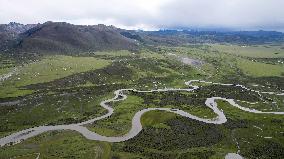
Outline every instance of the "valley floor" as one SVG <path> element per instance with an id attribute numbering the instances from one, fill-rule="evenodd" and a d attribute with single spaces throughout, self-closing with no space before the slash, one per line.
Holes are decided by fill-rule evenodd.
<path id="1" fill-rule="evenodd" d="M 238 154 L 246 158 L 278 158 L 284 155 L 284 90 L 284 65 L 280 62 L 284 59 L 278 55 L 272 58 L 256 57 L 256 52 L 247 57 L 242 52 L 238 55 L 233 54 L 227 47 L 211 45 L 197 45 L 184 47 L 159 47 L 151 50 L 143 49 L 135 53 L 124 51 L 91 53 L 86 57 L 51 56 L 24 64 L 15 63 L 15 67 L 1 67 L 2 76 L 6 78 L 0 81 L 0 107 L 1 111 L 0 130 L 0 158 L 131 158 L 223 158 L 230 153 L 230 155 Z M 16 72 L 8 77 L 9 69 Z M 187 82 L 190 79 L 201 79 Z M 250 48 L 245 51 L 256 50 Z"/>

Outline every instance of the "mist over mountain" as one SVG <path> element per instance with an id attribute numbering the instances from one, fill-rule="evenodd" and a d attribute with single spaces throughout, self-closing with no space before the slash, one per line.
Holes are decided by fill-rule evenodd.
<path id="1" fill-rule="evenodd" d="M 63 0 L 57 1 L 53 0 L 45 1 L 30 0 L 24 1 L 20 1 L 2 0 L 0 7 L 1 12 L 0 17 L 0 23 L 7 23 L 11 21 L 15 21 L 26 24 L 29 23 L 43 23 L 47 21 L 63 21 L 80 25 L 90 25 L 99 24 L 114 25 L 121 28 L 134 29 L 148 29 L 177 28 L 181 27 L 186 28 L 230 28 L 236 30 L 271 30 L 284 31 L 284 21 L 283 23 L 284 14 L 283 9 L 284 1 L 278 0 L 251 0 L 247 1 L 243 0 L 193 0 L 157 0 L 153 1 L 149 0 L 119 0 L 121 1 L 113 0 L 104 1 L 98 0 L 87 0 L 75 1 Z"/>

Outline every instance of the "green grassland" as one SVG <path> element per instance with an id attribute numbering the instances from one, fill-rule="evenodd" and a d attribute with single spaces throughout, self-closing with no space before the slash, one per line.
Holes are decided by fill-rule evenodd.
<path id="1" fill-rule="evenodd" d="M 6 58 L 0 55 L 0 76 L 7 73 L 12 71 L 13 69 L 14 66 L 15 68 L 15 61 L 9 58 Z"/>
<path id="2" fill-rule="evenodd" d="M 1 83 L 0 88 L 0 95 L 3 99 L 3 97 L 15 97 L 31 93 L 33 91 L 24 89 L 23 87 L 28 85 L 47 82 L 62 78 L 76 73 L 84 72 L 97 69 L 102 68 L 110 64 L 110 62 L 106 60 L 98 59 L 91 57 L 82 57 L 60 56 L 49 56 L 42 59 L 42 60 L 26 64 L 17 68 L 15 75 L 8 80 Z"/>
<path id="3" fill-rule="evenodd" d="M 225 45 L 221 45 L 217 44 L 215 45 L 211 45 L 213 48 L 221 52 L 224 52 L 229 53 L 235 55 L 246 57 L 261 58 L 283 58 L 284 54 L 284 50 L 280 48 L 282 47 L 281 46 L 277 46 L 273 45 L 274 46 L 268 45 L 259 45 L 255 46 L 247 45 L 239 46 L 241 45 L 231 45 L 229 44 Z"/>
<path id="4" fill-rule="evenodd" d="M 228 83 L 238 83 L 250 87 L 253 83 L 260 86 L 253 89 L 266 91 L 266 90 L 278 92 L 284 89 L 283 64 L 277 63 L 278 59 L 284 58 L 283 51 L 278 51 L 278 46 L 253 46 L 207 45 L 190 45 L 182 47 L 164 47 L 144 48 L 134 53 L 127 51 L 97 52 L 75 57 L 67 56 L 45 56 L 38 60 L 31 63 L 20 64 L 10 59 L 1 58 L 2 64 L 0 70 L 1 74 L 8 72 L 16 66 L 18 72 L 0 84 L 0 137 L 4 136 L 23 129 L 41 125 L 51 125 L 76 123 L 97 117 L 107 112 L 99 106 L 100 101 L 113 97 L 113 91 L 123 88 L 135 88 L 141 90 L 146 90 L 162 88 L 186 88 L 184 82 L 193 79 L 201 79 L 209 81 Z M 76 132 L 66 131 L 48 132 L 13 146 L 8 146 L 0 149 L 0 158 L 36 158 L 38 152 L 41 158 L 160 158 L 212 158 L 223 158 L 228 153 L 237 151 L 236 141 L 240 146 L 240 154 L 247 158 L 278 158 L 283 155 L 284 149 L 283 125 L 284 121 L 282 115 L 263 115 L 244 112 L 232 106 L 225 102 L 219 101 L 218 104 L 228 118 L 228 122 L 221 125 L 207 124 L 178 116 L 174 114 L 160 111 L 154 111 L 144 114 L 141 119 L 143 130 L 135 137 L 126 142 L 116 143 L 110 143 L 87 140 Z M 181 109 L 199 117 L 212 118 L 216 116 L 204 103 L 207 97 L 218 96 L 252 102 L 260 102 L 265 101 L 271 104 L 260 104 L 256 105 L 242 104 L 244 106 L 261 110 L 267 109 L 284 110 L 283 98 L 266 95 L 262 100 L 256 93 L 245 91 L 239 88 L 204 84 L 197 84 L 203 87 L 197 91 L 189 93 L 183 92 L 145 93 L 126 92 L 129 97 L 124 101 L 109 104 L 116 110 L 110 118 L 88 125 L 89 129 L 105 136 L 119 136 L 128 132 L 131 125 L 131 120 L 136 112 L 145 108 L 156 107 L 164 107 Z M 174 58 L 169 53 L 202 61 L 202 66 L 194 66 L 182 63 L 178 58 Z M 277 103 L 278 109 L 272 104 L 270 98 Z"/>
<path id="5" fill-rule="evenodd" d="M 271 76 L 284 76 L 284 66 L 282 65 L 276 65 L 268 64 L 257 62 L 252 61 L 248 60 L 242 60 L 238 62 L 238 66 L 245 74 L 258 77 Z"/>
<path id="6" fill-rule="evenodd" d="M 111 104 L 116 110 L 112 117 L 105 120 L 98 121 L 89 126 L 88 125 L 89 129 L 103 135 L 108 136 L 121 136 L 125 134 L 130 130 L 131 126 L 131 122 L 133 117 L 135 113 L 141 109 L 143 109 L 143 107 L 141 104 L 141 99 L 137 97 L 133 96 L 129 96 L 127 101 L 123 101 L 116 105 L 116 103 L 111 103 Z"/>
<path id="7" fill-rule="evenodd" d="M 78 158 L 85 159 L 87 158 L 98 159 L 102 158 L 105 159 L 109 158 L 111 151 L 110 144 L 102 142 L 96 142 L 90 141 L 79 135 L 73 132 L 69 131 L 70 132 L 49 132 L 38 136 L 30 140 L 27 140 L 26 146 L 18 145 L 12 149 L 6 148 L 0 150 L 1 158 L 8 158 L 13 157 L 20 158 L 24 159 L 35 158 L 36 154 L 40 152 L 40 158 L 48 158 L 52 159 L 65 158 Z"/>
<path id="8" fill-rule="evenodd" d="M 48 82 L 53 80 L 62 78 L 70 75 L 73 74 L 81 72 L 86 72 L 86 71 L 98 69 L 107 66 L 109 63 L 110 65 L 109 61 L 88 57 L 81 57 L 61 56 L 55 56 L 51 57 L 47 57 L 42 60 L 39 61 L 34 63 L 24 65 L 21 69 L 20 67 L 19 73 L 17 77 L 21 79 L 17 84 L 19 86 L 23 86 L 32 84 Z"/>

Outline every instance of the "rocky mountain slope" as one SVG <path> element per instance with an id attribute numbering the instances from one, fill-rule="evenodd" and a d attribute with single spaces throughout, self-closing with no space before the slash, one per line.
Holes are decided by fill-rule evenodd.
<path id="1" fill-rule="evenodd" d="M 6 45 L 1 45 L 2 50 L 4 50 L 20 54 L 23 53 L 31 53 L 35 54 L 48 53 L 69 54 L 81 52 L 90 52 L 106 50 L 133 50 L 137 48 L 137 44 L 136 40 L 131 39 L 124 36 L 120 34 L 120 30 L 112 26 L 99 25 L 87 26 L 77 25 L 73 25 L 68 23 L 60 22 L 47 22 L 43 24 L 39 24 L 27 29 L 18 27 L 10 27 L 11 33 L 8 31 L 3 31 L 3 35 L 0 36 L 4 39 L 8 39 Z"/>
<path id="2" fill-rule="evenodd" d="M 14 42 L 19 36 L 19 34 L 20 34 L 36 26 L 36 24 L 30 24 L 24 25 L 19 23 L 11 22 L 8 24 L 0 24 L 0 46 L 1 50 L 5 50 L 9 49 Z"/>

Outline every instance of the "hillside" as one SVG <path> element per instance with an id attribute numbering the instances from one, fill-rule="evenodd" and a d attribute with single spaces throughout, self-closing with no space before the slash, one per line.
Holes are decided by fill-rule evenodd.
<path id="1" fill-rule="evenodd" d="M 10 24 L 0 24 L 0 46 L 1 50 L 5 50 L 10 48 L 14 41 L 18 38 L 19 34 L 20 34 L 36 26 L 36 24 L 29 24 L 25 25 L 13 22 L 8 23 Z"/>
<path id="2" fill-rule="evenodd" d="M 9 50 L 20 54 L 23 53 L 48 53 L 69 54 L 81 52 L 90 52 L 106 50 L 132 50 L 136 49 L 137 45 L 135 41 L 131 39 L 125 37 L 120 34 L 117 28 L 110 26 L 101 25 L 89 26 L 72 25 L 72 24 L 57 22 L 46 22 L 46 23 L 38 25 L 32 28 L 18 34 L 14 40 L 12 45 L 10 45 Z"/>

